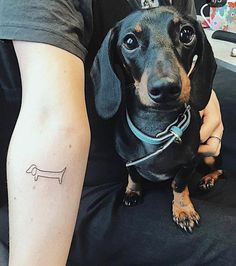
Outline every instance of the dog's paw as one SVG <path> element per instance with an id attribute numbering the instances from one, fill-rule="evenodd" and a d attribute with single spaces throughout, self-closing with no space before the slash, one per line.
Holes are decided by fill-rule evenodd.
<path id="1" fill-rule="evenodd" d="M 142 199 L 141 194 L 140 192 L 132 191 L 128 191 L 130 192 L 126 192 L 123 199 L 123 204 L 128 207 L 131 207 L 136 205 L 141 202 Z"/>
<path id="2" fill-rule="evenodd" d="M 191 203 L 185 206 L 180 206 L 180 205 L 173 202 L 173 221 L 184 230 L 187 232 L 193 233 L 192 232 L 194 226 L 199 224 L 200 217 L 198 213 L 195 210 L 192 204 Z"/>
<path id="3" fill-rule="evenodd" d="M 207 176 L 202 177 L 199 185 L 200 190 L 205 191 L 207 191 L 213 188 L 215 184 L 219 177 L 220 176 L 224 173 L 223 172 L 222 170 L 217 170 L 210 173 L 206 175 Z"/>

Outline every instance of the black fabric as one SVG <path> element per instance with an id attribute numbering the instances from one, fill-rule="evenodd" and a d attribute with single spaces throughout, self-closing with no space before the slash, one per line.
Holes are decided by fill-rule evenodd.
<path id="1" fill-rule="evenodd" d="M 52 0 L 49 2 L 45 0 L 38 1 L 36 0 L 27 1 L 17 0 L 0 0 L 0 39 L 14 40 L 33 41 L 51 44 L 64 49 L 84 59 L 86 52 L 86 47 L 90 39 L 92 31 L 91 25 L 92 19 L 92 0 Z"/>
<path id="2" fill-rule="evenodd" d="M 101 119 L 96 112 L 94 100 L 94 92 L 90 75 L 90 68 L 94 58 L 107 32 L 114 26 L 116 22 L 120 20 L 133 11 L 126 0 L 114 1 L 101 0 L 94 2 L 93 8 L 93 35 L 88 50 L 88 54 L 85 65 L 86 71 L 86 93 L 87 107 L 91 130 L 92 138 L 86 175 L 85 181 L 85 185 L 97 185 L 109 182 L 120 182 L 122 179 L 124 183 L 127 178 L 127 172 L 124 164 L 115 151 L 114 142 L 114 138 L 115 118 L 107 120 Z"/>
<path id="3" fill-rule="evenodd" d="M 236 145 L 234 137 L 236 133 L 234 105 L 236 98 L 236 93 L 232 85 L 236 80 L 235 73 L 230 72 L 219 68 L 214 85 L 221 100 L 222 110 L 225 127 L 225 132 L 222 151 L 224 167 L 227 173 L 226 178 L 220 179 L 215 188 L 210 193 L 202 193 L 196 188 L 200 176 L 196 175 L 191 187 L 191 192 L 194 205 L 201 216 L 201 225 L 194 230 L 193 234 L 187 234 L 180 230 L 173 222 L 171 216 L 171 207 L 172 195 L 170 182 L 155 184 L 144 182 L 144 200 L 142 204 L 132 208 L 123 207 L 121 202 L 125 188 L 127 174 L 124 165 L 115 152 L 113 140 L 114 119 L 104 121 L 99 118 L 95 111 L 90 79 L 86 75 L 86 97 L 92 133 L 92 142 L 87 170 L 80 208 L 67 266 L 114 266 L 125 266 L 138 265 L 142 266 L 161 265 L 184 265 L 188 266 L 199 265 L 228 265 L 236 265 L 236 235 L 235 231 L 236 221 L 236 199 L 235 195 L 236 183 L 235 175 L 236 167 L 234 162 Z M 125 0 L 101 0 L 93 2 L 94 18 L 94 30 L 93 37 L 88 48 L 89 53 L 86 60 L 86 68 L 87 72 L 105 34 L 117 21 L 129 13 L 131 9 Z M 1 123 L 5 131 L 0 131 L 1 139 L 7 146 L 12 130 L 10 122 L 14 125 L 18 109 L 11 108 L 3 97 L 0 100 L 5 103 L 5 110 L 12 115 L 6 119 L 2 116 Z M 8 246 L 8 220 L 6 203 L 0 209 L 0 253 L 6 251 Z M 5 160 L 6 149 L 2 151 L 1 157 Z M 2 177 L 6 171 L 2 166 Z"/>
<path id="4" fill-rule="evenodd" d="M 13 47 L 12 42 L 0 42 L 0 148 L 0 206 L 4 205 L 7 201 L 7 193 L 6 174 L 6 170 L 5 168 L 7 152 L 11 134 L 15 125 L 16 119 L 19 112 L 20 105 L 21 91 L 21 83 L 18 65 L 16 58 L 15 52 Z"/>
<path id="5" fill-rule="evenodd" d="M 0 76 L 0 89 L 1 97 L 5 97 L 8 102 L 15 102 L 20 101 L 21 95 L 21 82 L 18 64 L 12 42 L 10 41 L 1 41 L 0 39 L 0 61 L 1 65 Z"/>
<path id="6" fill-rule="evenodd" d="M 20 40 L 45 43 L 53 45 L 68 51 L 74 54 L 84 60 L 87 52 L 87 46 L 91 38 L 93 21 L 92 16 L 92 0 L 72 0 L 48 1 L 40 1 L 34 0 L 30 1 L 14 0 L 0 0 L 0 62 L 1 66 L 0 75 L 0 92 L 3 92 L 2 97 L 5 97 L 7 101 L 20 101 L 21 95 L 21 86 L 19 70 L 12 42 L 11 40 Z"/>

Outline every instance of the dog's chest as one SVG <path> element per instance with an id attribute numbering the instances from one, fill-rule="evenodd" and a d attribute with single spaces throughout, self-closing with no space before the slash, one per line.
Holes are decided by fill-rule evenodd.
<path id="1" fill-rule="evenodd" d="M 156 169 L 150 169 L 142 168 L 138 168 L 137 170 L 140 175 L 146 179 L 153 182 L 159 182 L 168 180 L 172 178 L 176 175 L 176 173 L 172 171 L 168 173 L 163 174 L 159 173 L 157 173 Z"/>
<path id="2" fill-rule="evenodd" d="M 175 176 L 179 168 L 184 165 L 188 165 L 192 163 L 196 156 L 199 143 L 199 138 L 200 122 L 197 115 L 192 114 L 191 122 L 188 128 L 184 133 L 182 139 L 182 143 L 176 143 L 174 142 L 167 148 L 160 153 L 148 159 L 141 162 L 133 166 L 136 168 L 140 175 L 147 179 L 155 182 L 162 181 L 169 179 Z M 127 162 L 131 162 L 141 158 L 144 158 L 150 154 L 154 153 L 162 148 L 162 145 L 152 145 L 144 143 L 138 139 L 132 133 L 127 125 L 123 122 L 118 124 L 118 127 L 116 133 L 116 147 L 117 151 L 122 158 Z"/>

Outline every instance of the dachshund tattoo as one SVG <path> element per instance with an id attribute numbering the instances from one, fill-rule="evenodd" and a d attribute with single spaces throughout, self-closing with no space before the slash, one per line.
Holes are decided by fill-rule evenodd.
<path id="1" fill-rule="evenodd" d="M 51 179 L 58 179 L 59 184 L 62 184 L 64 173 L 65 175 L 66 167 L 63 170 L 59 171 L 45 171 L 38 168 L 37 167 L 35 164 L 32 164 L 26 171 L 26 173 L 32 174 L 34 176 L 34 180 L 37 181 L 38 181 L 39 177 Z"/>

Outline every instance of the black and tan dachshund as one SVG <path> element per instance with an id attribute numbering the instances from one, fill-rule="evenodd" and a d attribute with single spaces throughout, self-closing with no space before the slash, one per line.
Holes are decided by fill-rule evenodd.
<path id="1" fill-rule="evenodd" d="M 142 194 L 140 182 L 141 177 L 156 182 L 173 178 L 172 184 L 174 197 L 173 204 L 173 220 L 182 228 L 189 231 L 197 224 L 200 218 L 189 198 L 188 183 L 198 160 L 197 152 L 200 141 L 199 133 L 201 124 L 201 119 L 199 113 L 208 103 L 211 93 L 212 84 L 216 69 L 216 65 L 212 50 L 199 23 L 190 17 L 181 15 L 173 7 L 161 7 L 135 11 L 118 23 L 110 31 L 105 38 L 92 66 L 91 75 L 95 90 L 95 102 L 98 113 L 103 119 L 108 119 L 116 115 L 117 123 L 115 141 L 117 151 L 126 163 L 129 174 L 129 178 L 124 199 L 124 205 L 131 206 L 137 204 Z M 207 188 L 212 186 L 220 173 L 216 171 L 213 175 L 208 175 L 208 179 L 202 181 L 203 187 Z M 193 61 L 197 55 L 197 60 L 193 67 Z"/>

